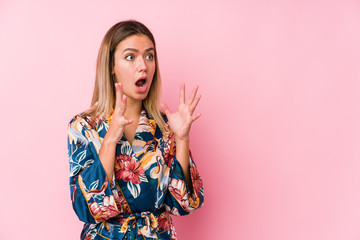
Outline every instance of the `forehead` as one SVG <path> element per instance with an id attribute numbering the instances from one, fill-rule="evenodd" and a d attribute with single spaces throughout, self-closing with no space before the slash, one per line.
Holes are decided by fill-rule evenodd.
<path id="1" fill-rule="evenodd" d="M 132 48 L 140 50 L 144 50 L 150 48 L 154 48 L 154 44 L 152 42 L 147 36 L 142 34 L 137 34 L 139 35 L 133 35 L 128 37 L 119 43 L 117 47 L 115 48 L 118 50 L 123 50 L 128 48 Z"/>

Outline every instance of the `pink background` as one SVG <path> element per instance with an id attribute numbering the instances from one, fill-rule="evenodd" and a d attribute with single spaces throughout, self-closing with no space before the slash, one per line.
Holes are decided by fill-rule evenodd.
<path id="1" fill-rule="evenodd" d="M 179 239 L 316 240 L 360 240 L 360 111 L 360 2 L 355 0 L 323 1 L 310 0 L 282 1 L 148 1 L 77 1 L 22 1 L 0 0 L 0 13 L 1 145 L 0 190 L 0 239 L 78 239 L 82 225 L 72 210 L 68 182 L 69 170 L 66 141 L 66 126 L 71 117 L 89 106 L 92 94 L 97 52 L 105 32 L 118 21 L 133 18 L 143 22 L 152 30 L 157 41 L 163 84 L 163 99 L 174 109 L 177 102 L 180 82 L 185 81 L 188 90 L 198 83 L 203 97 L 198 108 L 203 116 L 193 125 L 191 147 L 205 185 L 205 205 L 192 215 L 174 218 Z"/>

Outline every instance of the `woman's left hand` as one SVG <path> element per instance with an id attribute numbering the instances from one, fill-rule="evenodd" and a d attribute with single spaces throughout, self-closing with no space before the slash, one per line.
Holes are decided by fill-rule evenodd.
<path id="1" fill-rule="evenodd" d="M 197 95 L 198 85 L 193 89 L 187 101 L 185 103 L 185 85 L 183 82 L 180 89 L 180 97 L 178 109 L 175 113 L 171 113 L 167 105 L 164 103 L 161 104 L 161 107 L 168 119 L 169 126 L 174 133 L 176 139 L 181 141 L 184 140 L 188 140 L 191 126 L 192 123 L 202 115 L 200 114 L 194 114 L 194 112 L 199 101 L 200 101 L 201 95 Z"/>

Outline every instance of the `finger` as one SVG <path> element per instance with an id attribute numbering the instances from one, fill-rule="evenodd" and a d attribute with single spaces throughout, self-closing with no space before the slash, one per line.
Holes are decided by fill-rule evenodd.
<path id="1" fill-rule="evenodd" d="M 180 97 L 179 102 L 180 104 L 184 104 L 185 102 L 185 85 L 186 84 L 182 83 L 180 89 Z"/>
<path id="2" fill-rule="evenodd" d="M 191 122 L 193 122 L 198 119 L 201 115 L 200 113 L 192 116 L 191 117 Z"/>
<path id="3" fill-rule="evenodd" d="M 123 95 L 122 91 L 122 87 L 121 83 L 115 83 L 115 90 L 116 94 L 115 105 L 115 110 L 118 110 L 120 107 L 122 100 Z"/>
<path id="4" fill-rule="evenodd" d="M 166 115 L 168 118 L 171 114 L 171 113 L 168 107 L 165 103 L 161 103 L 160 106 L 162 110 Z"/>
<path id="5" fill-rule="evenodd" d="M 128 119 L 126 120 L 125 121 L 125 125 L 128 125 L 132 123 L 134 121 L 132 119 Z"/>
<path id="6" fill-rule="evenodd" d="M 192 103 L 189 108 L 189 110 L 191 114 L 192 115 L 196 108 L 201 98 L 201 95 L 198 95 Z"/>
<path id="7" fill-rule="evenodd" d="M 187 102 L 188 105 L 191 105 L 193 102 L 196 96 L 199 86 L 195 86 L 197 87 L 194 87 Z"/>
<path id="8" fill-rule="evenodd" d="M 126 109 L 127 103 L 127 99 L 126 95 L 122 95 L 122 98 L 120 104 L 118 106 L 117 112 L 120 116 L 124 116 Z"/>

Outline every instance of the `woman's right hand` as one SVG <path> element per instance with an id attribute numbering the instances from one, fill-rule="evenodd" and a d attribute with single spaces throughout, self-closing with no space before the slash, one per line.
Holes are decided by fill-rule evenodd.
<path id="1" fill-rule="evenodd" d="M 105 140 L 111 143 L 115 143 L 119 142 L 122 137 L 124 130 L 125 126 L 132 123 L 134 121 L 131 119 L 125 119 L 124 115 L 126 110 L 127 102 L 127 98 L 123 93 L 123 91 L 121 83 L 115 83 L 116 99 L 115 107 L 111 120 L 108 131 L 105 137 L 104 142 Z"/>
<path id="2" fill-rule="evenodd" d="M 110 124 L 99 152 L 99 157 L 105 170 L 108 179 L 111 185 L 112 184 L 114 169 L 115 154 L 116 150 L 116 146 L 122 137 L 124 130 L 125 126 L 132 123 L 132 119 L 127 120 L 124 116 L 127 104 L 127 99 L 123 92 L 122 87 L 120 83 L 115 83 L 116 95 L 115 109 L 111 118 Z"/>

